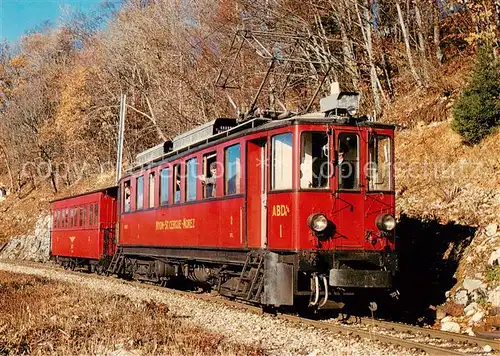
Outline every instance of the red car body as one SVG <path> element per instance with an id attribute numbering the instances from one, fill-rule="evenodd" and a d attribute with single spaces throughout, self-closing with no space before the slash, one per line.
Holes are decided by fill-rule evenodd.
<path id="1" fill-rule="evenodd" d="M 91 260 L 99 260 L 107 256 L 113 256 L 116 250 L 115 231 L 117 219 L 116 188 L 107 189 L 58 200 L 52 202 L 52 209 L 53 217 L 51 247 L 52 255 L 61 258 L 71 258 Z"/>
<path id="2" fill-rule="evenodd" d="M 380 237 L 376 222 L 377 215 L 394 214 L 394 189 L 384 192 L 367 190 L 366 184 L 356 191 L 336 191 L 338 174 L 332 175 L 328 189 L 301 189 L 299 185 L 299 158 L 300 136 L 301 132 L 320 131 L 328 132 L 332 125 L 290 125 L 229 140 L 223 143 L 183 155 L 177 159 L 162 162 L 153 167 L 139 170 L 122 179 L 122 192 L 124 181 L 130 182 L 131 196 L 136 197 L 137 181 L 139 177 L 144 177 L 143 209 L 137 209 L 137 200 L 132 198 L 130 212 L 125 212 L 122 205 L 120 217 L 120 246 L 146 246 L 184 248 L 188 247 L 226 249 L 266 249 L 280 251 L 331 250 L 383 251 L 387 249 L 394 250 L 394 240 Z M 184 165 L 186 161 L 196 157 L 199 163 L 205 154 L 216 151 L 218 157 L 223 157 L 225 148 L 240 144 L 243 165 L 240 184 L 241 193 L 202 200 L 202 184 L 197 184 L 196 201 L 186 202 L 185 178 L 181 182 L 181 202 L 174 205 L 171 193 L 168 203 L 161 205 L 158 179 L 161 169 L 170 168 L 177 164 Z M 257 140 L 266 140 L 268 144 L 274 135 L 290 132 L 294 138 L 293 142 L 292 189 L 272 191 L 269 184 L 271 177 L 268 163 L 262 178 L 259 147 L 251 146 Z M 337 226 L 335 236 L 321 242 L 307 224 L 308 217 L 315 213 L 322 213 Z M 393 130 L 389 128 L 374 128 L 370 131 L 352 127 L 333 128 L 332 135 L 342 132 L 350 132 L 360 135 L 360 140 L 366 142 L 369 134 L 378 133 L 392 138 Z M 360 150 L 360 161 L 363 166 L 368 159 L 366 150 Z M 267 207 L 261 205 L 262 192 L 267 196 Z M 216 186 L 223 187 L 223 176 L 218 176 Z M 150 173 L 155 177 L 154 188 L 150 188 Z M 269 143 L 264 152 L 267 159 L 271 155 Z M 335 140 L 330 140 L 331 152 L 336 151 Z M 360 182 L 366 181 L 366 172 L 361 172 Z M 149 191 L 153 196 L 153 206 L 149 206 Z M 202 168 L 199 164 L 197 175 L 202 175 Z"/>

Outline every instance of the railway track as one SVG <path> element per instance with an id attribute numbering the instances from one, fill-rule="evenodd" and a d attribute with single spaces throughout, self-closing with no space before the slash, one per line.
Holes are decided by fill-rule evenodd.
<path id="1" fill-rule="evenodd" d="M 334 319 L 320 320 L 288 314 L 276 313 L 276 318 L 295 324 L 327 330 L 333 333 L 371 340 L 385 344 L 398 346 L 406 349 L 419 350 L 431 355 L 468 355 L 487 354 L 483 349 L 487 344 L 495 354 L 500 355 L 500 341 L 431 329 L 410 325 L 369 318 L 363 318 L 357 317 L 349 319 L 346 324 Z M 167 288 L 135 281 L 123 281 L 123 283 L 135 285 L 145 288 L 187 296 L 210 302 L 222 303 L 227 306 L 260 314 L 264 313 L 262 308 L 208 293 L 197 293 Z M 28 265 L 44 268 L 52 268 L 56 267 L 45 264 L 31 263 Z M 86 274 L 86 273 L 67 271 L 69 273 Z"/>
<path id="2" fill-rule="evenodd" d="M 320 320 L 283 313 L 277 313 L 275 317 L 289 322 L 326 330 L 332 332 L 371 340 L 408 349 L 420 350 L 430 355 L 465 355 L 490 354 L 482 350 L 487 344 L 495 354 L 500 353 L 500 341 L 431 329 L 410 325 L 369 318 L 351 318 L 348 323 L 342 323 L 332 319 L 326 320 Z M 155 286 L 149 286 L 153 288 L 167 289 L 171 292 L 193 297 L 208 301 L 216 301 L 235 308 L 243 309 L 260 314 L 264 313 L 262 308 L 237 301 L 204 293 L 200 294 Z"/>
<path id="3" fill-rule="evenodd" d="M 492 339 L 489 339 L 461 334 L 437 330 L 399 323 L 390 322 L 386 321 L 367 318 L 357 318 L 359 323 L 371 327 L 375 327 L 405 333 L 415 333 L 435 339 L 444 340 L 451 342 L 457 342 L 481 347 L 490 346 L 495 352 L 500 352 L 500 341 Z"/>
<path id="4" fill-rule="evenodd" d="M 351 318 L 348 323 L 341 323 L 335 320 L 318 320 L 289 314 L 277 313 L 276 318 L 290 322 L 327 330 L 332 332 L 371 340 L 408 349 L 420 350 L 430 355 L 448 355 L 489 354 L 482 349 L 487 345 L 491 346 L 492 351 L 500 354 L 500 341 L 461 334 L 448 332 L 404 324 L 369 318 Z M 232 300 L 208 294 L 196 294 L 167 288 L 169 291 L 206 300 L 219 302 L 232 307 L 243 309 L 260 314 L 264 313 L 262 308 Z M 151 286 L 156 289 L 163 287 Z"/>

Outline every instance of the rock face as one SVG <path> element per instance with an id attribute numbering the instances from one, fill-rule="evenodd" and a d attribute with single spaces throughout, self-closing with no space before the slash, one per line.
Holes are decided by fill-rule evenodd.
<path id="1" fill-rule="evenodd" d="M 476 290 L 481 289 L 485 289 L 486 286 L 481 280 L 469 278 L 465 278 L 463 282 L 463 288 L 466 289 L 469 294 Z"/>
<path id="2" fill-rule="evenodd" d="M 500 265 L 500 230 L 498 224 L 491 224 L 483 228 L 478 229 L 473 239 L 464 252 L 460 261 L 460 265 L 455 275 L 458 280 L 453 288 L 445 293 L 446 303 L 436 308 L 436 322 L 442 330 L 472 334 L 477 330 L 487 331 L 492 330 L 490 319 L 496 315 L 500 315 L 500 287 L 490 272 Z"/>
<path id="3" fill-rule="evenodd" d="M 50 256 L 50 243 L 51 215 L 46 215 L 40 217 L 37 221 L 34 232 L 30 234 L 13 237 L 3 248 L 0 253 L 0 258 L 9 259 L 16 259 L 37 261 L 44 262 L 48 260 Z"/>
<path id="4" fill-rule="evenodd" d="M 455 302 L 458 304 L 463 305 L 467 305 L 468 301 L 468 297 L 467 290 L 461 289 L 463 290 L 459 290 L 455 295 Z"/>
<path id="5" fill-rule="evenodd" d="M 441 330 L 443 331 L 459 333 L 460 331 L 460 325 L 456 322 L 452 321 L 448 321 L 441 324 Z"/>
<path id="6" fill-rule="evenodd" d="M 500 248 L 496 248 L 491 254 L 489 259 L 488 261 L 488 265 L 493 266 L 500 266 Z"/>
<path id="7" fill-rule="evenodd" d="M 500 308 L 500 286 L 497 287 L 489 293 L 489 301 L 492 305 L 492 307 L 496 307 Z"/>

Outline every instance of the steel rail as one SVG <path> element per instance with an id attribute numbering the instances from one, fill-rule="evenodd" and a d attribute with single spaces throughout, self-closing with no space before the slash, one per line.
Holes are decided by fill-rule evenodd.
<path id="1" fill-rule="evenodd" d="M 464 355 L 464 353 L 450 349 L 404 339 L 364 330 L 357 328 L 333 324 L 285 314 L 279 314 L 278 317 L 283 320 L 287 320 L 292 322 L 306 324 L 318 328 L 327 329 L 331 331 L 348 335 L 352 335 L 393 345 L 397 345 L 405 348 L 421 350 L 431 355 Z"/>
<path id="2" fill-rule="evenodd" d="M 488 339 L 456 333 L 420 327 L 416 326 L 368 318 L 355 318 L 357 322 L 359 322 L 364 325 L 381 327 L 385 329 L 401 332 L 417 333 L 434 338 L 450 341 L 461 342 L 483 347 L 487 345 L 491 346 L 492 350 L 500 351 L 500 341 L 492 339 Z"/>

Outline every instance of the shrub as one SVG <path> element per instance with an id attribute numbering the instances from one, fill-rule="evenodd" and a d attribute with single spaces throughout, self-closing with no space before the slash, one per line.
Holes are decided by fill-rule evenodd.
<path id="1" fill-rule="evenodd" d="M 476 63 L 470 83 L 464 90 L 460 97 L 456 102 L 453 108 L 453 120 L 452 125 L 453 129 L 459 133 L 467 143 L 473 144 L 477 144 L 494 130 L 496 126 L 500 125 L 500 64 L 494 60 L 490 50 L 482 48 L 478 53 Z"/>

